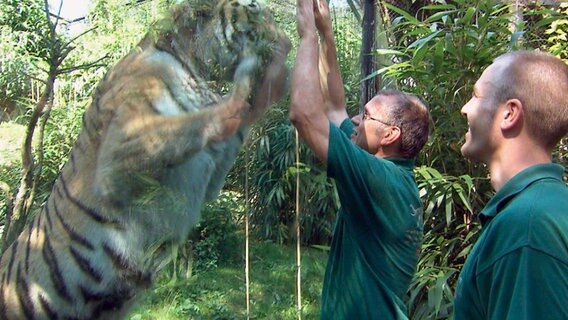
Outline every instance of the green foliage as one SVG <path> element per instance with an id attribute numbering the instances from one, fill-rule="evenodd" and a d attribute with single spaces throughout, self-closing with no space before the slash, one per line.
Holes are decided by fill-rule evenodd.
<path id="1" fill-rule="evenodd" d="M 139 42 L 146 33 L 150 25 L 161 17 L 166 14 L 168 1 L 163 0 L 151 1 L 145 1 L 140 3 L 124 0 L 97 0 L 93 2 L 93 8 L 89 14 L 89 19 L 92 26 L 96 27 L 93 32 L 87 35 L 87 41 L 82 49 L 83 53 L 90 53 L 96 56 L 100 56 L 102 52 L 109 57 L 111 65 L 125 55 Z"/>
<path id="2" fill-rule="evenodd" d="M 287 119 L 287 111 L 281 107 L 273 107 L 249 135 L 250 139 L 247 149 L 237 161 L 233 169 L 229 180 L 235 184 L 248 178 L 249 205 L 251 212 L 251 223 L 257 236 L 266 239 L 270 239 L 278 243 L 285 243 L 291 240 L 295 232 L 296 198 L 297 179 L 299 174 L 299 183 L 302 189 L 299 200 L 301 216 L 302 243 L 327 243 L 331 231 L 331 227 L 337 208 L 337 201 L 332 181 L 326 177 L 324 168 L 316 160 L 305 144 L 300 143 L 298 147 L 300 163 L 296 164 L 296 138 L 294 129 Z"/>
<path id="3" fill-rule="evenodd" d="M 0 166 L 17 165 L 21 158 L 20 150 L 23 138 L 25 135 L 25 127 L 19 124 L 11 122 L 0 122 Z M 1 177 L 0 181 L 2 181 Z"/>
<path id="4" fill-rule="evenodd" d="M 548 36 L 548 42 L 550 46 L 549 51 L 556 56 L 568 63 L 568 2 L 563 2 L 559 4 L 558 14 L 559 12 L 560 16 L 553 20 L 545 32 Z"/>
<path id="5" fill-rule="evenodd" d="M 419 184 L 420 193 L 425 205 L 424 218 L 427 227 L 435 231 L 443 230 L 444 227 L 456 222 L 456 216 L 463 216 L 463 221 L 471 221 L 472 205 L 470 201 L 474 187 L 474 183 L 473 178 L 468 175 L 464 175 L 457 177 L 449 175 L 444 175 L 434 168 L 423 166 L 416 169 L 417 176 L 417 180 Z"/>
<path id="6" fill-rule="evenodd" d="M 382 50 L 377 53 L 393 57 L 394 64 L 377 71 L 381 75 L 396 82 L 401 90 L 413 93 L 423 98 L 429 105 L 433 122 L 433 134 L 422 155 L 421 162 L 449 173 L 460 173 L 467 172 L 476 176 L 485 170 L 473 167 L 462 158 L 459 152 L 459 145 L 467 128 L 459 109 L 470 99 L 473 84 L 484 68 L 490 64 L 495 57 L 517 46 L 520 33 L 513 33 L 510 29 L 510 20 L 512 16 L 507 5 L 490 1 L 457 0 L 447 4 L 438 4 L 427 6 L 420 9 L 428 13 L 426 19 L 420 20 L 393 6 L 387 5 L 392 10 L 400 15 L 393 23 L 389 31 L 397 40 L 392 50 Z"/>
<path id="7" fill-rule="evenodd" d="M 62 88 L 65 92 L 64 96 L 72 96 L 81 99 L 88 97 L 109 68 L 131 51 L 147 32 L 151 25 L 166 13 L 170 1 L 166 0 L 135 2 L 123 0 L 95 0 L 92 4 L 92 8 L 87 17 L 92 30 L 81 37 L 76 49 L 71 53 L 67 62 L 70 65 L 78 65 L 92 61 L 93 57 L 97 59 L 103 59 L 104 64 L 92 71 L 68 77 L 62 82 Z"/>
<path id="8" fill-rule="evenodd" d="M 22 45 L 11 37 L 11 32 L 9 28 L 5 26 L 0 26 L 0 121 L 12 114 L 16 109 L 16 101 L 22 97 L 26 96 L 30 90 L 30 85 L 31 61 L 19 52 L 23 50 L 17 47 Z"/>
<path id="9" fill-rule="evenodd" d="M 18 184 L 21 170 L 19 146 L 21 146 L 23 136 L 25 132 L 25 128 L 18 124 L 4 122 L 6 123 L 0 123 L 0 221 L 5 221 L 7 211 L 8 203 L 6 196 L 7 190 L 3 190 L 2 185 L 3 183 L 9 190 L 11 195 Z"/>
<path id="10" fill-rule="evenodd" d="M 143 304 L 130 316 L 130 320 L 173 319 L 246 319 L 246 293 L 244 266 L 238 263 L 230 266 L 224 266 L 202 272 L 189 278 L 172 283 L 168 277 L 161 278 L 156 286 L 145 299 Z M 297 308 L 296 281 L 297 271 L 294 248 L 271 243 L 253 241 L 251 245 L 250 264 L 250 319 L 263 319 L 290 320 L 298 318 Z M 321 289 L 327 254 L 319 250 L 302 247 L 302 265 L 301 269 L 302 289 L 302 307 L 301 316 L 305 319 L 318 319 Z M 242 248 L 234 248 L 236 252 L 243 253 Z"/>
<path id="11" fill-rule="evenodd" d="M 453 294 L 459 271 L 478 234 L 478 226 L 473 224 L 472 200 L 478 200 L 474 193 L 475 189 L 474 179 L 468 175 L 464 175 L 457 177 L 444 174 L 430 167 L 423 166 L 416 169 L 417 179 L 421 196 L 425 205 L 424 216 L 425 233 L 417 272 L 409 290 L 408 308 L 411 319 L 428 319 L 447 318 L 452 314 Z"/>
<path id="12" fill-rule="evenodd" d="M 46 58 L 48 53 L 44 35 L 47 34 L 49 29 L 44 0 L 32 0 L 23 2 L 18 0 L 2 0 L 0 3 L 0 26 L 5 26 L 9 27 L 20 44 L 17 49 L 22 48 L 25 53 L 28 53 L 40 58 Z"/>
<path id="13" fill-rule="evenodd" d="M 82 105 L 78 103 L 75 106 L 54 108 L 51 112 L 50 119 L 46 125 L 44 140 L 44 145 L 43 154 L 44 160 L 41 181 L 40 193 L 49 193 L 54 182 L 63 166 L 67 161 L 71 150 L 80 130 L 82 122 L 81 120 L 86 107 L 86 100 Z"/>
<path id="14" fill-rule="evenodd" d="M 360 104 L 360 87 L 361 71 L 359 62 L 360 58 L 360 49 L 362 41 L 360 28 L 357 21 L 354 16 L 346 11 L 332 8 L 333 25 L 338 59 L 346 96 L 346 104 L 350 113 L 358 113 Z"/>
<path id="15" fill-rule="evenodd" d="M 207 204 L 202 213 L 202 217 L 200 223 L 192 232 L 188 241 L 188 245 L 192 248 L 193 267 L 195 272 L 201 272 L 215 268 L 221 264 L 225 265 L 229 263 L 239 263 L 241 256 L 241 250 L 243 246 L 242 238 L 238 237 L 237 231 L 242 230 L 238 222 L 243 220 L 241 218 L 244 209 L 242 197 L 238 194 L 227 192 L 222 194 L 214 203 Z"/>
<path id="16" fill-rule="evenodd" d="M 17 185 L 20 172 L 20 167 L 14 163 L 7 164 L 3 163 L 0 163 L 0 182 L 4 182 L 11 188 L 12 192 Z M 5 193 L 0 190 L 0 221 L 4 221 L 8 203 L 6 197 Z"/>

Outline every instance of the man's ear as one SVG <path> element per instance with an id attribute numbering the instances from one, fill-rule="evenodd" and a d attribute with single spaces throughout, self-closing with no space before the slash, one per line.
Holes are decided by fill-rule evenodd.
<path id="1" fill-rule="evenodd" d="M 386 133 L 385 134 L 382 139 L 382 144 L 385 145 L 390 145 L 394 143 L 399 140 L 401 136 L 401 132 L 400 128 L 395 126 L 392 126 L 388 128 Z"/>
<path id="2" fill-rule="evenodd" d="M 518 127 L 522 124 L 524 117 L 524 113 L 523 106 L 520 100 L 516 99 L 509 99 L 507 101 L 502 109 L 497 112 L 501 112 L 501 123 L 500 125 L 502 130 L 507 131 Z"/>

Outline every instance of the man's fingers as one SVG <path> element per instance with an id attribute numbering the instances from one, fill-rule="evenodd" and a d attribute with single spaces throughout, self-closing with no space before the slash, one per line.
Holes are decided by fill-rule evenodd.
<path id="1" fill-rule="evenodd" d="M 297 3 L 297 14 L 302 17 L 306 19 L 308 19 L 313 16 L 314 9 L 316 5 L 316 0 L 298 0 Z M 310 7 L 310 1 L 312 5 Z"/>
<path id="2" fill-rule="evenodd" d="M 314 0 L 298 0 L 296 9 L 297 17 L 296 15 L 297 23 L 297 30 L 300 37 L 301 38 L 308 34 L 315 34 L 316 29 L 315 22 L 314 11 L 313 6 Z"/>

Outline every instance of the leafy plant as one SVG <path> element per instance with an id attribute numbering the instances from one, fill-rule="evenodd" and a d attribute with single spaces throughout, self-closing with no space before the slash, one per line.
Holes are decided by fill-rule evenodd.
<path id="1" fill-rule="evenodd" d="M 23 49 L 15 48 L 21 45 L 12 37 L 8 27 L 4 26 L 0 26 L 0 121 L 11 120 L 19 114 L 23 108 L 18 106 L 17 100 L 27 96 L 31 89 L 31 80 L 30 76 L 32 67 L 30 59 L 20 53 Z"/>
<path id="2" fill-rule="evenodd" d="M 20 53 L 30 54 L 42 60 L 47 60 L 49 56 L 48 48 L 54 45 L 49 43 L 49 39 L 43 35 L 50 27 L 48 23 L 47 14 L 44 8 L 48 1 L 36 0 L 32 0 L 22 3 L 17 0 L 3 0 L 0 4 L 0 26 L 5 26 L 9 28 L 20 44 L 15 49 L 21 49 Z"/>
<path id="3" fill-rule="evenodd" d="M 237 161 L 230 176 L 230 181 L 239 185 L 238 190 L 248 192 L 251 225 L 257 236 L 281 243 L 287 243 L 295 233 L 296 195 L 298 174 L 301 189 L 299 203 L 300 203 L 302 238 L 302 243 L 327 243 L 337 207 L 333 184 L 326 176 L 322 166 L 304 143 L 295 144 L 296 138 L 294 129 L 287 120 L 287 111 L 281 107 L 273 107 L 251 133 L 247 149 Z M 300 163 L 296 163 L 296 146 L 298 150 Z M 230 188 L 236 186 L 231 184 Z"/>
<path id="4" fill-rule="evenodd" d="M 448 318 L 453 312 L 453 295 L 458 273 L 478 234 L 479 226 L 473 223 L 473 205 L 470 199 L 478 199 L 473 196 L 475 189 L 474 179 L 468 175 L 464 175 L 457 177 L 446 175 L 430 167 L 423 166 L 416 169 L 418 183 L 421 196 L 424 203 L 424 219 L 425 233 L 416 274 L 409 290 L 408 310 L 412 319 L 429 319 Z"/>
<path id="5" fill-rule="evenodd" d="M 548 42 L 550 46 L 549 51 L 556 56 L 562 59 L 568 63 L 568 2 L 560 2 L 558 12 L 560 15 L 560 17 L 556 16 L 556 17 L 549 26 L 545 33 L 548 37 Z"/>
<path id="6" fill-rule="evenodd" d="M 221 195 L 220 198 L 213 203 L 207 204 L 202 213 L 202 217 L 200 223 L 193 231 L 189 239 L 189 244 L 193 249 L 192 257 L 194 261 L 193 266 L 196 272 L 200 272 L 214 268 L 222 264 L 233 263 L 240 261 L 243 244 L 242 238 L 238 237 L 237 231 L 240 230 L 239 222 L 244 210 L 243 200 L 240 195 L 228 192 Z"/>
<path id="7" fill-rule="evenodd" d="M 82 117 L 87 105 L 87 100 L 82 103 L 76 102 L 75 106 L 64 107 L 64 106 L 56 108 L 51 111 L 51 120 L 46 125 L 44 140 L 43 158 L 44 158 L 40 190 L 48 194 L 63 165 L 67 162 L 71 149 L 80 131 Z"/>
<path id="8" fill-rule="evenodd" d="M 333 28 L 335 39 L 340 70 L 342 77 L 346 98 L 345 100 L 350 114 L 359 114 L 361 105 L 360 98 L 361 69 L 359 64 L 360 56 L 360 49 L 362 41 L 361 36 L 361 32 L 358 21 L 353 15 L 343 9 L 332 8 L 333 20 Z"/>
<path id="9" fill-rule="evenodd" d="M 473 84 L 482 71 L 497 56 L 516 47 L 521 33 L 510 31 L 511 14 L 508 5 L 491 1 L 458 0 L 445 4 L 436 4 L 423 7 L 425 19 L 421 21 L 400 9 L 391 5 L 386 6 L 400 16 L 393 21 L 388 31 L 396 41 L 391 50 L 379 50 L 377 54 L 390 56 L 395 63 L 378 70 L 376 74 L 395 81 L 401 90 L 413 93 L 424 99 L 429 106 L 433 122 L 432 136 L 421 157 L 420 162 L 440 169 L 444 172 L 460 174 L 466 172 L 478 177 L 485 169 L 473 166 L 462 158 L 459 152 L 459 144 L 466 130 L 465 123 L 460 113 L 460 109 L 470 97 Z"/>

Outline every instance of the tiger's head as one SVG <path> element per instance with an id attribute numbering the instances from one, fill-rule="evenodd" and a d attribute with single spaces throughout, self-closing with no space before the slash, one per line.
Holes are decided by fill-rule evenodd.
<path id="1" fill-rule="evenodd" d="M 161 41 L 163 45 L 171 47 L 177 55 L 192 60 L 202 77 L 206 80 L 231 80 L 236 68 L 240 61 L 248 57 L 253 57 L 257 59 L 259 72 L 270 62 L 276 50 L 282 49 L 278 44 L 283 42 L 290 43 L 284 32 L 278 28 L 272 15 L 266 7 L 257 0 L 187 0 L 174 7 L 165 23 L 163 21 L 159 31 L 157 43 Z"/>

